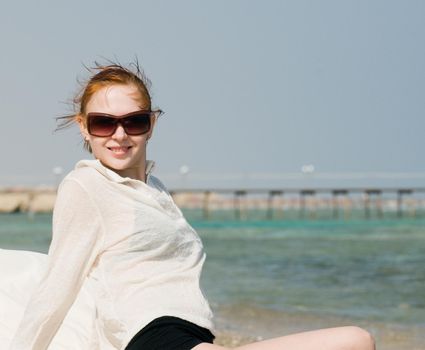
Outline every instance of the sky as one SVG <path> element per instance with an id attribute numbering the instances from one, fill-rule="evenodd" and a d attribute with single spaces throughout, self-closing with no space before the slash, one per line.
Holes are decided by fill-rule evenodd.
<path id="1" fill-rule="evenodd" d="M 340 175 L 352 180 L 359 174 L 378 174 L 373 183 L 390 185 L 402 179 L 408 185 L 425 186 L 424 138 L 425 122 L 425 1 L 359 0 L 286 0 L 142 1 L 42 1 L 20 1 L 3 3 L 0 13 L 0 104 L 2 161 L 0 167 L 0 186 L 51 184 L 58 180 L 51 169 L 62 167 L 64 176 L 79 160 L 93 157 L 85 151 L 77 127 L 55 132 L 56 118 L 72 111 L 70 102 L 79 89 L 79 81 L 88 77 L 85 66 L 108 58 L 126 64 L 137 58 L 152 83 L 153 104 L 164 110 L 149 145 L 148 158 L 156 161 L 156 174 L 173 185 L 204 186 L 262 185 L 287 186 L 293 184 L 292 176 L 307 176 L 300 171 L 304 165 L 314 165 L 314 174 L 306 175 L 327 178 L 333 184 Z M 180 173 L 183 164 L 190 171 L 185 176 Z M 391 180 L 381 181 L 384 175 Z"/>

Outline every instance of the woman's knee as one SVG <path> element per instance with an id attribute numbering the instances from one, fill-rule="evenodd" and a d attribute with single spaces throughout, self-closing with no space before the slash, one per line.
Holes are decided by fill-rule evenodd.
<path id="1" fill-rule="evenodd" d="M 375 341 L 371 333 L 364 329 L 356 326 L 348 326 L 343 328 L 344 336 L 352 346 L 349 350 L 375 350 Z"/>

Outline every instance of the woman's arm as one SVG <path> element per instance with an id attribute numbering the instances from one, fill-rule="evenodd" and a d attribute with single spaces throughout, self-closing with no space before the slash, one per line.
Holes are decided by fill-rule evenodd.
<path id="1" fill-rule="evenodd" d="M 80 183 L 69 178 L 61 184 L 58 194 L 53 214 L 53 234 L 48 256 L 48 265 L 44 277 L 32 295 L 11 344 L 11 350 L 45 350 L 51 341 L 75 299 L 103 244 L 103 222 L 98 208 L 89 194 Z"/>

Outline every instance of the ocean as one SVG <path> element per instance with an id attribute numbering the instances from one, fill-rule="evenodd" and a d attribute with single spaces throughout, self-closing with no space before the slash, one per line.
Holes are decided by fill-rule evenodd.
<path id="1" fill-rule="evenodd" d="M 349 219 L 285 219 L 263 220 L 259 214 L 257 218 L 246 220 L 236 220 L 229 216 L 203 220 L 198 211 L 185 211 L 187 218 L 202 238 L 207 256 L 201 283 L 204 291 L 214 310 L 255 310 L 260 313 L 277 312 L 308 315 L 312 317 L 341 317 L 355 320 L 395 324 L 406 327 L 425 327 L 425 218 Z M 51 234 L 51 214 L 18 214 L 0 214 L 0 248 L 32 250 L 47 252 Z"/>

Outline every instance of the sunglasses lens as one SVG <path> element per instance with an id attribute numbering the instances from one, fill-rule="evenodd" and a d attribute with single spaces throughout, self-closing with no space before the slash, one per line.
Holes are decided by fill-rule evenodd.
<path id="1" fill-rule="evenodd" d="M 151 126 L 151 123 L 150 114 L 146 113 L 139 113 L 141 114 L 134 115 L 123 119 L 122 124 L 125 130 L 128 135 L 140 135 L 145 133 L 149 131 Z"/>
<path id="2" fill-rule="evenodd" d="M 114 118 L 99 116 L 91 116 L 88 120 L 88 129 L 89 133 L 95 136 L 99 136 L 101 137 L 108 136 L 112 135 L 115 130 L 115 126 L 116 124 L 114 120 Z"/>
<path id="3" fill-rule="evenodd" d="M 122 125 L 125 131 L 129 135 L 139 135 L 147 133 L 151 127 L 151 122 L 150 113 L 139 113 L 126 117 L 120 118 L 116 118 L 103 115 L 89 115 L 88 122 L 88 131 L 92 136 L 107 137 L 113 135 L 116 130 L 118 123 Z"/>

